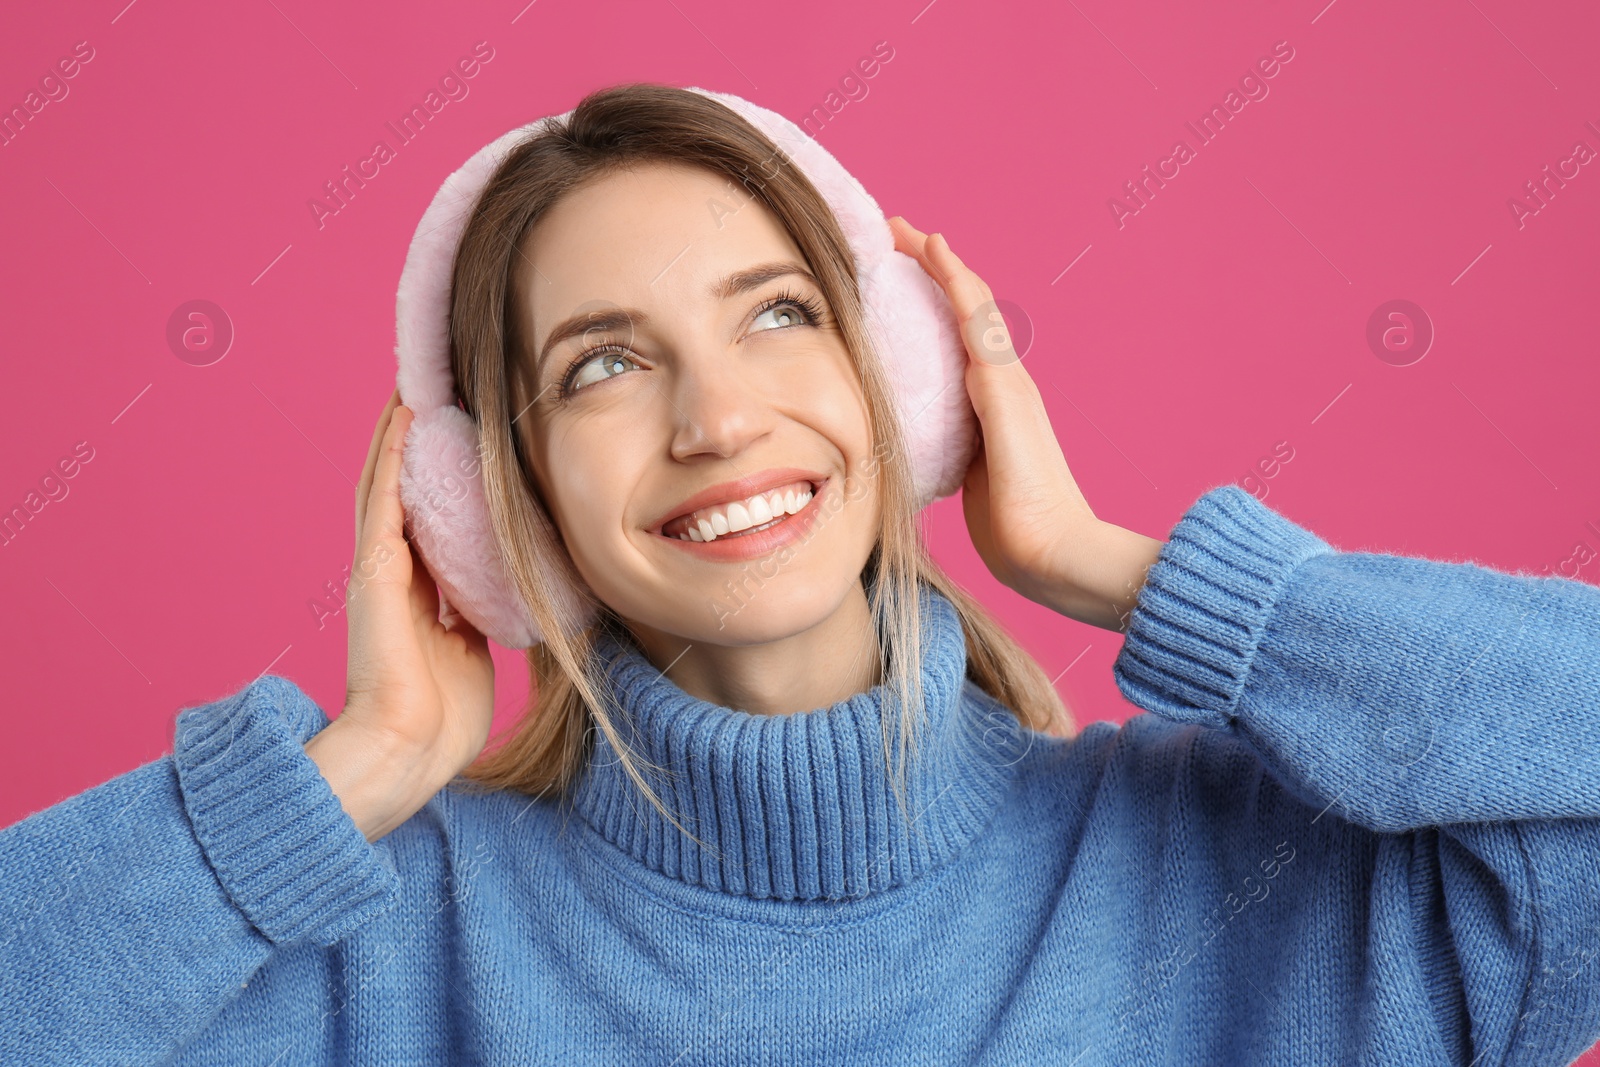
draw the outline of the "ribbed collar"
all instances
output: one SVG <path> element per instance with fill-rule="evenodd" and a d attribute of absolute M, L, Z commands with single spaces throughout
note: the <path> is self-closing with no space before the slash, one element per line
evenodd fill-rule
<path fill-rule="evenodd" d="M 638 791 L 605 735 L 596 731 L 592 756 L 573 794 L 574 807 L 599 834 L 643 865 L 692 885 L 754 898 L 785 900 L 836 900 L 863 897 L 913 880 L 951 860 L 988 824 L 1025 746 L 1025 730 L 1014 716 L 965 679 L 966 649 L 958 614 L 946 598 L 925 584 L 922 588 L 924 702 L 918 736 L 920 757 L 909 760 L 906 813 L 898 805 L 883 748 L 882 712 L 895 710 L 882 685 L 825 708 L 785 715 L 760 715 L 733 709 L 690 696 L 648 662 L 631 641 L 601 634 L 595 649 L 627 719 L 616 726 L 632 749 L 673 773 L 672 779 L 645 771 L 648 782 L 683 824 L 710 847 L 703 849 L 666 820 Z M 891 752 L 898 744 L 898 722 L 891 731 Z"/>

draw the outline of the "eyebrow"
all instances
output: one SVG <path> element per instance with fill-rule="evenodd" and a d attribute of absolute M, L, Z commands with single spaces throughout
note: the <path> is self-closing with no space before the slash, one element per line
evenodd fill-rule
<path fill-rule="evenodd" d="M 535 360 L 535 374 L 540 372 L 549 353 L 561 343 L 595 330 L 606 332 L 637 329 L 648 324 L 651 318 L 639 309 L 610 308 L 605 310 L 580 313 L 564 320 L 552 330 Z M 820 289 L 821 285 L 812 273 L 797 263 L 789 261 L 773 261 L 731 273 L 710 286 L 708 295 L 723 301 L 756 289 L 770 281 L 790 275 L 802 276 Z"/>

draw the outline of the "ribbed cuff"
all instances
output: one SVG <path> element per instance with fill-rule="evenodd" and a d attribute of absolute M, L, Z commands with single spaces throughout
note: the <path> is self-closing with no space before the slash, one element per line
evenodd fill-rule
<path fill-rule="evenodd" d="M 281 945 L 307 940 L 329 946 L 391 906 L 398 892 L 398 878 L 387 850 L 370 843 L 345 811 L 303 744 L 330 723 L 323 710 L 290 680 L 267 674 L 225 700 L 183 711 L 177 718 L 173 756 L 186 809 L 204 852 L 233 902 L 266 938 Z"/>
<path fill-rule="evenodd" d="M 1330 544 L 1275 512 L 1238 486 L 1226 485 L 1208 490 L 1182 517 L 1146 578 L 1112 673 L 1124 697 L 1142 708 L 1178 721 L 1223 727 L 1232 720 L 1269 616 L 1294 569 L 1310 557 L 1335 551 Z"/>

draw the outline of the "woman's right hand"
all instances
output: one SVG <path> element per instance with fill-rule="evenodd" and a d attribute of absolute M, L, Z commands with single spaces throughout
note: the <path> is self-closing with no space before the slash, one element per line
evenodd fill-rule
<path fill-rule="evenodd" d="M 494 705 L 493 665 L 486 638 L 461 616 L 451 616 L 448 627 L 439 620 L 440 601 L 434 580 L 405 537 L 399 478 L 404 439 L 413 417 L 394 392 L 379 418 L 356 495 L 356 555 L 344 602 L 349 626 L 347 693 L 343 714 L 306 744 L 347 811 L 372 841 L 400 824 L 478 756 L 488 740 Z"/>

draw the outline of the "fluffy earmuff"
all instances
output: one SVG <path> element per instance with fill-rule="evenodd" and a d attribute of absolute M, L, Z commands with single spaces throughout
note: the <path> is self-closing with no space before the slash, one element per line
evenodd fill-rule
<path fill-rule="evenodd" d="M 397 298 L 397 383 L 401 400 L 415 415 L 404 445 L 400 492 L 416 546 L 447 603 L 493 641 L 510 649 L 524 649 L 542 641 L 537 624 L 508 576 L 484 500 L 476 424 L 458 405 L 449 352 L 449 320 L 454 253 L 469 216 L 489 177 L 518 142 L 571 115 L 568 111 L 513 129 L 481 149 L 445 179 L 416 228 L 401 275 Z M 958 490 L 977 447 L 977 422 L 963 382 L 968 358 L 954 312 L 944 292 L 914 259 L 896 250 L 888 220 L 861 184 L 819 143 L 785 117 L 734 95 L 689 87 L 731 108 L 766 135 L 808 178 L 831 207 L 853 253 L 868 332 L 886 368 L 903 429 L 919 509 Z M 558 613 L 575 629 L 594 621 L 593 593 L 570 587 L 576 579 L 569 563 L 553 560 L 544 572 L 558 577 Z"/>

